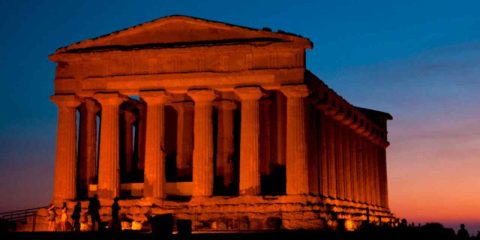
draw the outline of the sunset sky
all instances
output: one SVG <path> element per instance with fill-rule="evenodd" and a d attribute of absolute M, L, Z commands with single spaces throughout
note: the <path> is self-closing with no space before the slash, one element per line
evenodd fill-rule
<path fill-rule="evenodd" d="M 46 205 L 51 201 L 56 135 L 57 108 L 48 98 L 52 95 L 55 65 L 46 58 L 58 48 L 84 39 L 98 36 L 168 15 L 182 14 L 256 28 L 268 27 L 275 31 L 279 29 L 309 38 L 315 47 L 307 52 L 307 67 L 353 105 L 381 110 L 393 114 L 394 120 L 389 122 L 388 175 L 390 207 L 396 216 L 420 223 L 436 221 L 457 229 L 460 223 L 465 223 L 470 232 L 476 234 L 480 226 L 480 1 L 397 1 L 397 5 L 389 1 L 281 1 L 206 1 L 161 0 L 157 1 L 40 1 L 0 0 L 0 99 L 3 109 L 0 118 L 0 212 Z"/>

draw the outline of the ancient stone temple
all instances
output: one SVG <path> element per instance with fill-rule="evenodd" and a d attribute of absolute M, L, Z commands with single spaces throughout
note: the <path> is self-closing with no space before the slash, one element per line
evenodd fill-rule
<path fill-rule="evenodd" d="M 314 47 L 309 39 L 294 34 L 266 29 L 254 29 L 184 16 L 169 16 L 93 39 L 89 39 L 58 49 L 49 58 L 57 64 L 53 100 L 58 107 L 58 126 L 53 203 L 67 202 L 70 208 L 79 199 L 86 208 L 88 198 L 97 193 L 103 207 L 102 218 L 107 221 L 113 197 L 120 197 L 121 212 L 138 221 L 145 221 L 145 214 L 172 213 L 176 219 L 190 219 L 195 231 L 208 230 L 305 229 L 333 227 L 343 224 L 348 228 L 354 228 L 367 219 L 371 222 L 389 222 L 392 218 L 388 205 L 386 161 L 387 121 L 393 119 L 388 113 L 357 107 L 346 101 L 306 68 L 306 50 Z"/>

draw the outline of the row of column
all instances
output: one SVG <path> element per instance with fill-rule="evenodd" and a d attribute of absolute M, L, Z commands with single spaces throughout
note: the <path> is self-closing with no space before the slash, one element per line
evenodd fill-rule
<path fill-rule="evenodd" d="M 363 203 L 388 208 L 387 189 L 386 160 L 385 148 L 373 143 L 369 140 L 356 132 L 346 124 L 318 110 L 312 110 L 314 114 L 311 114 L 313 120 L 312 133 L 309 138 L 312 142 L 312 147 L 320 151 L 314 150 L 310 161 L 311 167 L 309 173 L 312 179 L 310 179 L 310 192 L 313 194 L 333 198 Z"/>
<path fill-rule="evenodd" d="M 165 130 L 165 106 L 169 96 L 163 91 L 141 91 L 140 96 L 146 103 L 144 193 L 145 198 L 161 199 L 166 197 L 165 182 L 165 152 L 164 148 Z M 294 86 L 284 86 L 281 90 L 287 98 L 286 109 L 286 162 L 287 194 L 308 194 L 308 185 L 306 145 L 304 107 L 303 99 L 309 94 L 305 85 Z M 120 195 L 119 136 L 119 105 L 128 98 L 118 93 L 100 93 L 93 96 L 101 104 L 100 145 L 98 172 L 98 194 L 100 198 L 113 198 Z M 192 90 L 187 93 L 194 100 L 193 147 L 193 197 L 211 196 L 213 192 L 214 165 L 213 160 L 213 136 L 212 105 L 217 96 L 213 90 Z M 235 93 L 241 100 L 240 173 L 239 195 L 255 195 L 260 193 L 260 170 L 259 147 L 260 138 L 259 111 L 259 99 L 264 95 L 260 87 L 241 87 L 235 89 Z M 76 151 L 76 110 L 81 101 L 73 95 L 56 95 L 51 98 L 59 107 L 57 141 L 57 149 L 54 185 L 54 200 L 76 199 L 77 160 Z M 84 109 L 86 120 L 80 130 L 80 134 L 84 134 L 86 138 L 87 151 L 81 153 L 95 156 L 95 143 L 96 131 L 86 131 L 85 129 L 96 129 L 95 122 L 97 109 L 93 100 L 85 100 Z M 224 145 L 223 151 L 217 153 L 224 161 L 233 153 L 233 107 L 227 103 L 223 103 L 222 119 L 225 121 L 219 125 L 223 127 L 224 137 L 218 142 Z M 88 164 L 84 171 L 87 179 L 94 178 L 95 164 Z M 231 171 L 228 160 L 224 162 L 223 171 Z M 179 155 L 176 162 L 182 165 L 185 161 L 184 156 Z M 176 141 L 188 141 L 183 138 Z M 223 179 L 227 183 L 232 179 Z"/>

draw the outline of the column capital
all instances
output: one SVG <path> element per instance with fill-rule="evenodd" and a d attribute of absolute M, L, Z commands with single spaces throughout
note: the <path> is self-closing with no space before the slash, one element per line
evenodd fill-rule
<path fill-rule="evenodd" d="M 181 110 L 192 110 L 193 112 L 194 106 L 193 102 L 189 101 L 184 101 L 180 102 L 174 102 L 170 105 L 178 111 Z"/>
<path fill-rule="evenodd" d="M 168 101 L 169 97 L 164 90 L 157 90 L 155 91 L 140 91 L 140 97 L 148 104 L 164 104 Z"/>
<path fill-rule="evenodd" d="M 83 102 L 85 106 L 87 111 L 89 112 L 96 113 L 100 110 L 100 106 L 98 104 L 95 100 L 96 99 L 88 98 L 82 98 L 82 102 Z"/>
<path fill-rule="evenodd" d="M 218 109 L 229 110 L 233 110 L 237 108 L 236 104 L 233 101 L 229 100 L 221 100 L 215 103 L 215 107 L 220 108 Z"/>
<path fill-rule="evenodd" d="M 75 95 L 73 94 L 68 94 L 63 95 L 54 95 L 50 97 L 50 100 L 55 103 L 58 107 L 76 107 L 80 105 L 81 103 L 80 99 Z"/>
<path fill-rule="evenodd" d="M 124 101 L 128 99 L 126 96 L 119 93 L 95 93 L 93 97 L 102 105 L 119 105 Z"/>
<path fill-rule="evenodd" d="M 187 93 L 193 100 L 196 103 L 202 103 L 212 102 L 216 97 L 216 95 L 213 90 L 209 89 L 200 89 L 198 90 L 189 90 Z"/>
<path fill-rule="evenodd" d="M 264 95 L 260 87 L 238 87 L 234 89 L 235 94 L 242 100 L 257 100 L 261 98 Z"/>
<path fill-rule="evenodd" d="M 280 91 L 288 98 L 303 98 L 309 95 L 310 92 L 306 85 L 302 84 L 298 84 L 300 85 L 287 85 L 281 86 Z"/>

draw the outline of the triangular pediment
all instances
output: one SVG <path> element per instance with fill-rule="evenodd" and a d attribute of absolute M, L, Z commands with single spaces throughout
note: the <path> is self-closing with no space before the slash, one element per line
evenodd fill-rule
<path fill-rule="evenodd" d="M 142 46 L 171 46 L 175 44 L 182 44 L 187 45 L 191 43 L 211 43 L 235 41 L 237 42 L 260 41 L 268 41 L 291 42 L 298 43 L 305 48 L 311 48 L 311 43 L 307 38 L 283 32 L 273 32 L 267 29 L 255 29 L 202 19 L 185 16 L 170 16 L 161 18 L 102 36 L 95 38 L 86 40 L 58 49 L 54 54 L 66 52 L 83 51 L 90 49 L 110 49 L 116 47 L 120 48 Z"/>

